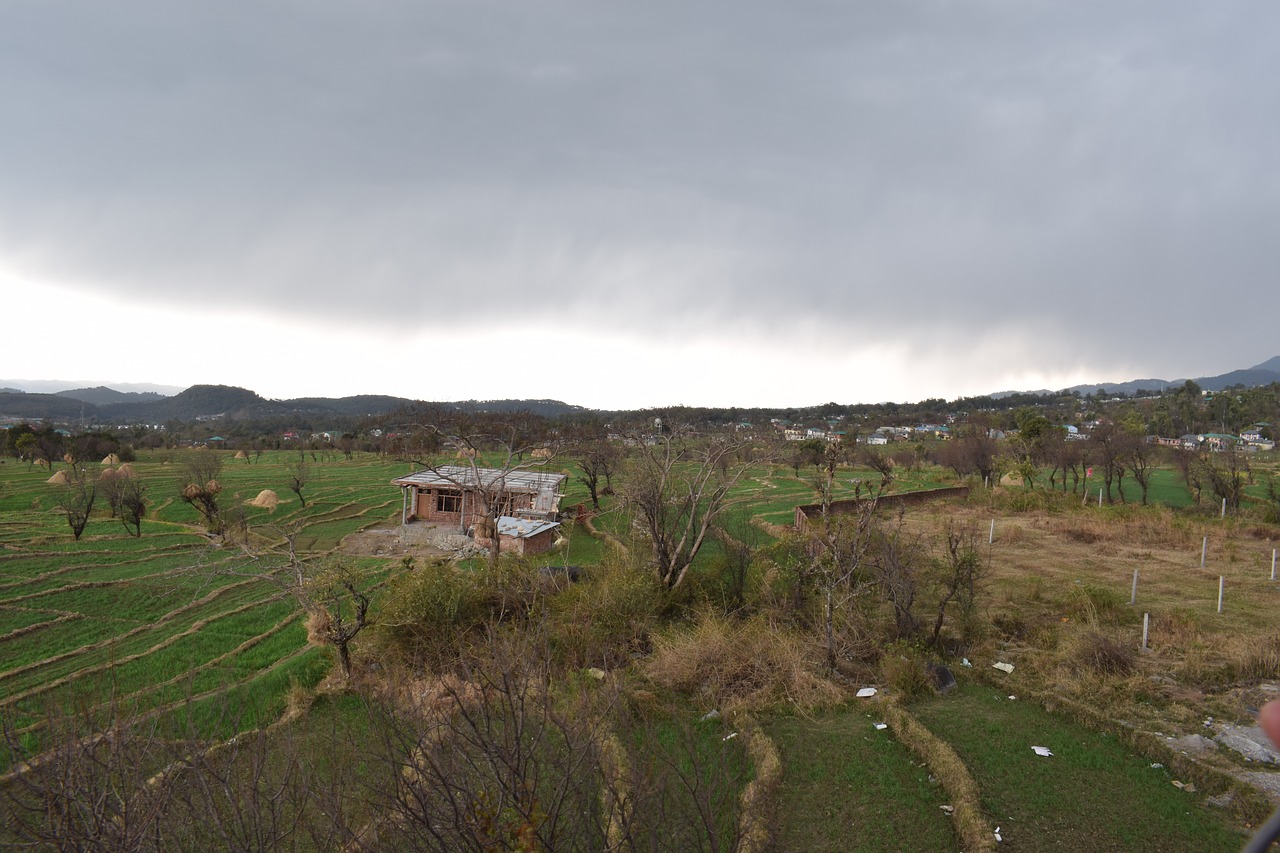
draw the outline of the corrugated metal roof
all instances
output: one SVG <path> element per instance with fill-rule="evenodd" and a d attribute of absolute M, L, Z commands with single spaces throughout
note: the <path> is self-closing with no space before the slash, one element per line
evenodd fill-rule
<path fill-rule="evenodd" d="M 560 486 L 568 479 L 566 474 L 553 472 L 520 470 L 511 471 L 465 466 L 441 466 L 434 469 L 427 469 L 392 481 L 396 486 L 437 487 L 441 486 L 470 489 L 482 489 L 487 492 L 501 492 L 535 494 L 534 510 L 544 512 L 554 511 L 558 505 Z"/>
<path fill-rule="evenodd" d="M 507 536 L 515 538 L 530 538 L 545 531 L 559 526 L 558 522 L 543 521 L 502 516 L 497 520 L 496 527 L 500 536 Z"/>

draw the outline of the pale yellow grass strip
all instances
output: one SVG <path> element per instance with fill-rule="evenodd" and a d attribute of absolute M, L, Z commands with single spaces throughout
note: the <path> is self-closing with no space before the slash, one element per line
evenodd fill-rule
<path fill-rule="evenodd" d="M 882 706 L 887 721 L 900 741 L 922 759 L 950 796 L 957 831 L 964 849 L 970 853 L 995 850 L 997 846 L 993 829 L 984 819 L 981 811 L 978 786 L 963 762 L 949 744 L 937 737 L 898 704 L 886 701 Z"/>
<path fill-rule="evenodd" d="M 774 813 L 776 791 L 782 775 L 782 764 L 777 748 L 753 717 L 744 713 L 735 722 L 744 739 L 745 746 L 754 766 L 756 776 L 744 789 L 741 799 L 738 852 L 743 853 L 762 853 L 769 848 L 771 837 L 769 829 L 770 817 Z"/>

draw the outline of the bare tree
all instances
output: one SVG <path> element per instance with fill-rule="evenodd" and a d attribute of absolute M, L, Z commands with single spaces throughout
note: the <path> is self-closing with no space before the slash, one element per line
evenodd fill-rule
<path fill-rule="evenodd" d="M 880 475 L 880 491 L 887 489 L 894 479 L 894 472 L 896 464 L 891 456 L 887 453 L 881 453 L 868 446 L 861 446 L 856 458 L 859 464 L 874 471 Z"/>
<path fill-rule="evenodd" d="M 300 552 L 297 542 L 304 529 L 301 522 L 293 522 L 266 530 L 275 537 L 264 547 L 252 547 L 247 543 L 241 546 L 247 560 L 228 568 L 219 568 L 219 573 L 260 579 L 272 585 L 295 600 L 309 616 L 308 629 L 312 640 L 332 647 L 346 677 L 352 674 L 351 644 L 359 633 L 371 624 L 369 610 L 371 602 L 367 576 L 350 561 L 338 555 L 307 556 Z"/>
<path fill-rule="evenodd" d="M 582 473 L 577 479 L 586 487 L 594 509 L 600 509 L 599 495 L 612 493 L 612 477 L 616 472 L 622 457 L 620 447 L 610 442 L 606 436 L 599 436 L 579 444 L 575 454 Z"/>
<path fill-rule="evenodd" d="M 719 516 L 726 508 L 729 492 L 747 472 L 752 460 L 743 454 L 749 449 L 746 441 L 732 436 L 720 436 L 697 442 L 683 431 L 633 437 L 636 450 L 629 462 L 621 494 L 635 524 L 648 539 L 657 579 L 669 590 L 681 585 Z"/>
<path fill-rule="evenodd" d="M 310 478 L 310 467 L 301 454 L 298 459 L 289 465 L 287 472 L 289 480 L 289 487 L 298 497 L 302 507 L 306 507 L 306 500 L 303 494 L 303 489 Z"/>
<path fill-rule="evenodd" d="M 1237 450 L 1233 444 L 1229 444 L 1221 451 L 1207 451 L 1199 454 L 1195 467 L 1199 473 L 1200 478 L 1208 484 L 1210 489 L 1218 500 L 1226 502 L 1227 509 L 1232 512 L 1238 511 L 1244 496 L 1244 489 L 1250 475 L 1248 460 L 1245 454 Z"/>
<path fill-rule="evenodd" d="M 218 480 L 223 464 L 222 456 L 213 451 L 201 450 L 188 454 L 183 460 L 183 470 L 179 485 L 181 499 L 196 508 L 204 520 L 208 533 L 215 535 L 223 534 L 224 526 L 219 499 L 222 488 Z"/>
<path fill-rule="evenodd" d="M 81 467 L 73 465 L 63 472 L 66 479 L 58 494 L 57 501 L 59 507 L 63 510 L 74 537 L 78 541 L 87 525 L 97 496 L 97 482 Z"/>
<path fill-rule="evenodd" d="M 147 487 L 145 483 L 135 476 L 116 476 L 113 481 L 118 497 L 118 516 L 126 530 L 132 530 L 134 537 L 140 537 L 140 526 L 147 509 L 146 493 Z"/>

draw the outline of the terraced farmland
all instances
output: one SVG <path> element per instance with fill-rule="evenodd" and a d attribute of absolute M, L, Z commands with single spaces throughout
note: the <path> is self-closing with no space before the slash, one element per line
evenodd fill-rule
<path fill-rule="evenodd" d="M 130 537 L 120 522 L 96 511 L 80 540 L 74 540 L 45 469 L 10 462 L 0 467 L 0 713 L 27 749 L 39 749 L 40 735 L 51 716 L 74 713 L 101 719 L 120 710 L 182 721 L 206 718 L 214 735 L 268 721 L 279 714 L 291 683 L 316 684 L 329 668 L 327 653 L 308 644 L 305 622 L 295 602 L 270 583 L 233 573 L 247 558 L 240 548 L 208 539 L 194 510 L 179 498 L 179 455 L 155 454 L 132 464 L 137 476 L 147 485 L 148 512 L 139 538 Z M 288 522 L 303 525 L 298 545 L 311 552 L 331 551 L 345 535 L 393 517 L 400 509 L 399 495 L 388 481 L 406 467 L 370 457 L 353 460 L 319 460 L 311 465 L 305 509 L 287 487 L 287 467 L 297 456 L 275 452 L 250 463 L 227 456 L 221 475 L 223 508 L 241 511 L 250 530 Z M 274 512 L 245 503 L 263 489 L 278 491 L 282 499 Z M 234 723 L 226 720 L 228 704 L 235 705 Z"/>

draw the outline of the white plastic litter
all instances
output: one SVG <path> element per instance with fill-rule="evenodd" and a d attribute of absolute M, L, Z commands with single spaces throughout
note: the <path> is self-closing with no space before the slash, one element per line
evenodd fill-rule
<path fill-rule="evenodd" d="M 994 832 L 995 838 L 997 842 L 1002 842 L 1002 837 L 1000 831 L 1000 827 L 996 827 Z"/>
<path fill-rule="evenodd" d="M 738 736 L 738 732 L 732 732 L 722 738 L 722 741 L 727 741 Z"/>
<path fill-rule="evenodd" d="M 874 696 L 878 693 L 877 689 L 873 687 L 865 687 L 858 690 L 856 694 L 857 698 L 866 698 Z"/>
<path fill-rule="evenodd" d="M 1049 748 L 1042 746 L 1032 746 L 1033 751 L 1038 755 L 1044 757 L 1054 756 L 1053 755 Z"/>
<path fill-rule="evenodd" d="M 1014 666 L 1011 664 L 1003 662 L 998 662 L 993 664 L 993 667 L 1006 673 L 1010 673 L 1014 670 Z"/>
<path fill-rule="evenodd" d="M 883 730 L 888 728 L 886 723 L 881 722 L 873 724 L 876 730 Z"/>
<path fill-rule="evenodd" d="M 1017 699 L 1016 695 L 1009 695 L 1007 698 L 1012 701 Z"/>
<path fill-rule="evenodd" d="M 972 667 L 972 663 L 967 658 L 962 658 L 962 665 L 968 667 Z"/>

